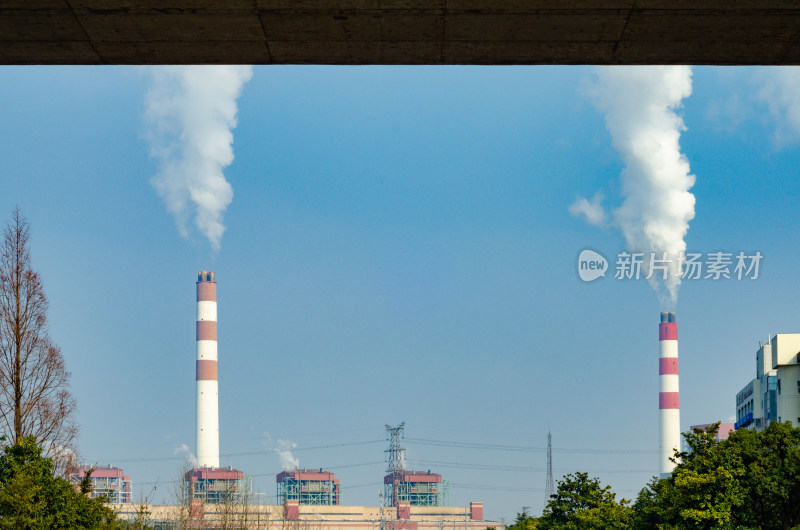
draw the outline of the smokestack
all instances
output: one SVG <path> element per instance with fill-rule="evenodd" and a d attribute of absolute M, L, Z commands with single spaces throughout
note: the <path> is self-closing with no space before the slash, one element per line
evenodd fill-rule
<path fill-rule="evenodd" d="M 670 461 L 675 449 L 680 450 L 680 441 L 681 437 L 680 426 L 679 399 L 677 322 L 674 312 L 662 312 L 659 328 L 659 406 L 660 428 L 660 463 L 659 470 L 661 478 L 667 478 L 675 468 L 675 463 Z"/>
<path fill-rule="evenodd" d="M 218 380 L 217 371 L 217 305 L 215 273 L 203 271 L 198 274 L 197 289 L 197 321 L 196 330 L 197 358 L 196 362 L 197 414 L 196 454 L 199 468 L 219 468 Z"/>

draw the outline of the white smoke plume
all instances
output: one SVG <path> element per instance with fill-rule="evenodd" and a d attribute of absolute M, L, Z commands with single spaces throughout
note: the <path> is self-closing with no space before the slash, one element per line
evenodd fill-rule
<path fill-rule="evenodd" d="M 776 123 L 776 129 L 774 139 L 778 147 L 782 148 L 789 144 L 800 142 L 800 67 L 783 66 L 765 68 L 761 73 L 762 88 L 759 93 L 759 98 L 766 102 Z"/>
<path fill-rule="evenodd" d="M 297 447 L 296 443 L 287 440 L 277 439 L 278 447 L 273 450 L 278 454 L 283 471 L 291 471 L 299 468 L 299 460 L 293 456 L 291 451 Z"/>
<path fill-rule="evenodd" d="M 689 161 L 680 151 L 679 138 L 685 128 L 682 118 L 675 112 L 692 92 L 691 68 L 686 66 L 610 66 L 597 68 L 597 82 L 590 90 L 590 95 L 597 109 L 605 114 L 605 122 L 615 148 L 621 156 L 625 166 L 620 175 L 623 203 L 613 211 L 611 224 L 621 230 L 630 251 L 644 252 L 646 257 L 653 251 L 659 259 L 665 251 L 669 260 L 667 280 L 657 270 L 649 280 L 663 307 L 675 307 L 680 282 L 680 267 L 678 258 L 686 249 L 684 238 L 695 213 L 695 198 L 689 191 L 696 180 L 690 173 Z M 573 215 L 583 215 L 589 222 L 605 219 L 597 194 L 591 202 L 580 198 L 571 208 Z M 648 259 L 641 272 L 646 276 L 649 265 Z"/>
<path fill-rule="evenodd" d="M 148 129 L 146 135 L 151 147 L 151 155 L 159 161 L 159 171 L 151 181 L 173 216 L 182 236 L 187 237 L 187 220 L 193 215 L 195 225 L 208 240 L 215 251 L 219 249 L 224 231 L 223 214 L 233 198 L 233 190 L 222 171 L 233 162 L 233 130 L 237 124 L 237 100 L 245 83 L 252 77 L 252 66 L 227 66 L 203 65 L 199 66 L 163 66 L 151 67 L 152 83 L 146 97 L 145 121 Z"/>
<path fill-rule="evenodd" d="M 198 467 L 198 461 L 195 455 L 191 453 L 189 446 L 185 444 L 181 444 L 175 447 L 173 451 L 173 455 L 183 455 L 188 463 L 194 468 Z"/>

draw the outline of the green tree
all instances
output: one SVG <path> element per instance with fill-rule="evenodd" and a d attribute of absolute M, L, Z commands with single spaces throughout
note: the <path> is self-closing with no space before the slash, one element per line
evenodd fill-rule
<path fill-rule="evenodd" d="M 42 450 L 36 443 L 33 437 L 24 437 L 16 444 L 5 447 L 0 458 L 0 529 L 31 530 L 86 528 L 84 529 L 119 529 L 115 513 L 105 505 L 103 498 L 93 499 L 76 490 L 70 482 L 54 474 L 54 465 L 52 459 L 42 456 Z"/>
<path fill-rule="evenodd" d="M 800 527 L 800 429 L 794 428 L 788 423 L 773 423 L 761 433 L 745 429 L 734 432 L 726 441 L 716 442 L 717 424 L 683 434 L 690 450 L 675 455 L 681 460 L 670 477 L 662 480 L 655 478 L 640 492 L 633 509 L 636 529 L 665 528 L 758 528 L 766 530 L 781 530 Z"/>
<path fill-rule="evenodd" d="M 633 523 L 633 513 L 626 500 L 616 501 L 614 493 L 610 491 L 610 486 L 602 486 L 597 478 L 589 478 L 588 473 L 567 474 L 558 484 L 556 493 L 550 498 L 539 521 L 539 528 L 546 529 L 602 529 L 613 528 L 622 529 L 631 528 Z"/>
<path fill-rule="evenodd" d="M 748 430 L 739 430 L 732 434 L 726 444 L 735 449 L 740 459 L 743 471 L 740 478 L 740 483 L 745 493 L 745 499 L 737 513 L 736 522 L 745 526 L 767 529 L 787 529 L 800 526 L 800 429 L 791 427 L 790 422 L 782 423 L 773 422 L 767 429 L 759 433 Z"/>
<path fill-rule="evenodd" d="M 618 503 L 609 487 L 583 473 L 568 474 L 559 482 L 556 494 L 552 496 L 540 518 L 533 519 L 523 511 L 509 530 L 546 529 L 594 529 L 609 528 L 645 530 L 700 529 L 727 529 L 800 530 L 800 428 L 793 428 L 790 422 L 773 423 L 762 432 L 747 430 L 735 431 L 726 441 L 716 441 L 719 423 L 684 434 L 688 450 L 676 453 L 674 459 L 677 464 L 672 474 L 666 479 L 653 478 L 639 493 L 632 508 L 624 498 Z"/>
<path fill-rule="evenodd" d="M 661 500 L 664 494 L 662 488 L 667 486 L 667 481 L 653 477 L 649 483 L 640 491 L 632 508 L 633 512 L 634 523 L 633 527 L 637 530 L 645 530 L 656 529 L 662 527 L 662 509 Z"/>
<path fill-rule="evenodd" d="M 537 518 L 532 516 L 527 513 L 527 509 L 523 508 L 522 512 L 518 513 L 515 520 L 514 524 L 507 527 L 507 530 L 535 530 L 539 528 L 539 522 Z"/>
<path fill-rule="evenodd" d="M 735 525 L 738 513 L 746 498 L 745 490 L 741 483 L 744 470 L 738 448 L 733 444 L 717 442 L 716 437 L 719 423 L 700 429 L 696 429 L 683 435 L 689 450 L 675 454 L 679 463 L 669 478 L 661 480 L 654 479 L 640 492 L 633 509 L 636 519 L 635 528 L 695 528 L 699 529 L 728 528 Z"/>

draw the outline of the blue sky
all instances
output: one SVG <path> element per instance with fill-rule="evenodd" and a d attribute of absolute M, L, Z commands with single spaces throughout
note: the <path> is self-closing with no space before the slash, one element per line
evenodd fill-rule
<path fill-rule="evenodd" d="M 582 248 L 594 248 L 610 259 L 626 246 L 618 230 L 590 226 L 569 214 L 569 205 L 600 190 L 611 207 L 621 203 L 619 177 L 623 165 L 600 114 L 586 94 L 595 74 L 591 67 L 256 67 L 240 98 L 232 164 L 224 172 L 235 194 L 223 217 L 226 229 L 219 252 L 193 227 L 183 239 L 150 180 L 160 170 L 146 140 L 145 99 L 152 78 L 145 69 L 125 67 L 3 67 L 0 71 L 0 213 L 5 219 L 18 204 L 33 226 L 33 258 L 50 298 L 50 330 L 71 369 L 83 459 L 124 467 L 139 491 L 166 500 L 185 454 L 176 449 L 194 446 L 194 283 L 198 270 L 216 270 L 219 287 L 221 461 L 254 476 L 256 487 L 274 502 L 278 439 L 293 441 L 301 467 L 330 467 L 343 482 L 343 504 L 375 504 L 384 472 L 385 425 L 406 421 L 408 459 L 414 468 L 435 470 L 450 480 L 450 504 L 485 501 L 487 517 L 512 519 L 523 505 L 538 513 L 544 498 L 546 433 L 553 432 L 555 475 L 585 469 L 630 499 L 657 469 L 658 299 L 646 283 L 606 278 L 586 285 L 577 278 L 576 259 Z M 755 349 L 769 333 L 796 332 L 796 209 L 800 192 L 797 123 L 779 114 L 792 106 L 769 90 L 788 69 L 694 67 L 692 94 L 679 111 L 687 128 L 679 141 L 695 176 L 696 211 L 685 240 L 690 251 L 762 252 L 759 280 L 683 282 L 677 307 L 680 337 L 682 426 L 731 419 L 735 394 L 753 375 Z"/>

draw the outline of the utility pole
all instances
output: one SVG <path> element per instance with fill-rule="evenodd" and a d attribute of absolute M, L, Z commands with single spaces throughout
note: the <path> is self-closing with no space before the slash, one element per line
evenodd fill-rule
<path fill-rule="evenodd" d="M 384 495 L 383 491 L 379 490 L 378 497 L 379 495 L 379 501 L 380 523 L 380 530 L 385 530 L 386 525 L 385 520 L 384 508 L 385 502 Z"/>

